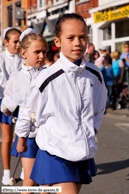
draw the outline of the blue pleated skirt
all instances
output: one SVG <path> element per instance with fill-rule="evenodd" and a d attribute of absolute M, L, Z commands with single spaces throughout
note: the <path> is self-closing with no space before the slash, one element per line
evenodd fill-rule
<path fill-rule="evenodd" d="M 95 176 L 97 171 L 94 159 L 91 159 L 83 161 L 74 162 L 68 161 L 59 157 L 52 155 L 45 151 L 43 151 L 39 149 L 37 154 L 36 158 L 30 177 L 31 179 L 40 185 L 52 184 L 68 182 L 74 182 L 80 184 L 89 184 L 91 181 L 92 183 L 92 176 Z"/>
<path fill-rule="evenodd" d="M 15 123 L 12 122 L 12 116 L 7 116 L 2 112 L 0 110 L 0 122 L 3 123 L 11 125 Z M 19 108 L 18 106 L 14 112 L 13 111 L 13 116 L 18 118 Z M 0 99 L 0 107 L 1 105 L 2 99 Z"/>
<path fill-rule="evenodd" d="M 39 148 L 38 147 L 36 143 L 35 138 L 28 138 L 27 140 L 28 150 L 27 151 L 22 153 L 22 157 L 29 158 L 36 158 L 37 153 Z M 18 137 L 19 136 L 17 136 L 14 143 L 10 154 L 16 157 L 19 157 L 20 155 L 20 153 L 18 153 L 16 147 L 17 147 Z"/>

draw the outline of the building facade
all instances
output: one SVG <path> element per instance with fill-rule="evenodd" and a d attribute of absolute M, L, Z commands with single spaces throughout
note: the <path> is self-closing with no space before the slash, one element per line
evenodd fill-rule
<path fill-rule="evenodd" d="M 82 16 L 85 20 L 88 27 L 88 42 L 93 42 L 93 36 L 92 21 L 91 15 L 89 11 L 89 10 L 94 8 L 98 7 L 98 0 L 76 0 L 76 7 L 75 12 Z"/>
<path fill-rule="evenodd" d="M 9 27 L 15 27 L 21 30 L 22 31 L 26 29 L 27 27 L 27 17 L 28 1 L 26 0 L 4 0 L 3 3 L 3 29 Z"/>
<path fill-rule="evenodd" d="M 127 41 L 129 41 L 129 1 L 127 0 L 108 0 L 102 1 L 104 0 L 99 0 L 98 3 L 98 7 L 94 8 L 89 11 L 91 15 L 92 20 L 93 38 L 93 42 L 95 46 L 96 49 L 99 49 L 100 46 L 107 46 L 112 49 L 111 50 L 112 52 L 116 50 L 117 50 L 120 52 L 124 51 L 123 50 L 123 44 Z"/>
<path fill-rule="evenodd" d="M 33 13 L 36 9 L 37 11 L 37 0 L 0 0 L 1 6 L 1 12 L 0 16 L 1 22 L 0 29 L 1 34 L 0 35 L 0 52 L 2 51 L 4 47 L 3 42 L 2 33 L 3 35 L 3 30 L 8 27 L 13 27 L 17 28 L 22 31 L 24 31 L 27 27 L 28 29 L 27 22 L 27 17 L 29 10 Z"/>
<path fill-rule="evenodd" d="M 3 45 L 2 35 L 3 31 L 3 0 L 0 0 L 0 53 L 2 51 Z"/>
<path fill-rule="evenodd" d="M 75 13 L 75 0 L 37 0 L 37 11 L 36 9 L 34 13 L 32 13 L 32 9 L 28 11 L 27 22 L 28 27 L 31 27 L 35 29 L 37 33 L 39 33 L 43 35 L 46 39 L 49 44 L 53 44 L 53 40 L 55 35 L 54 32 L 55 25 L 57 20 L 61 14 L 66 13 Z"/>

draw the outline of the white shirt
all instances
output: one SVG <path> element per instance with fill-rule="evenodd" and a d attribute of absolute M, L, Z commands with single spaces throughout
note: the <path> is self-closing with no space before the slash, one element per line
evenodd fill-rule
<path fill-rule="evenodd" d="M 19 115 L 20 115 L 24 106 L 25 100 L 30 87 L 30 82 L 37 77 L 38 74 L 43 68 L 44 67 L 38 68 L 33 67 L 29 66 L 25 66 L 23 63 L 22 65 L 22 70 L 21 70 L 17 72 L 12 73 L 8 81 L 7 82 L 6 87 L 4 91 L 4 97 L 2 101 L 1 108 L 1 111 L 4 112 L 3 108 L 2 107 L 4 105 L 6 105 L 7 109 L 11 111 L 12 112 L 14 112 L 18 105 L 20 108 Z M 29 137 L 35 137 L 36 135 L 36 133 L 31 133 Z"/>
<path fill-rule="evenodd" d="M 36 115 L 36 122 L 35 124 L 38 129 L 38 133 L 36 139 L 36 141 L 40 149 L 43 150 L 48 151 L 50 154 L 55 155 L 70 161 L 77 161 L 89 159 L 94 157 L 97 149 L 95 142 L 95 134 L 94 127 L 98 132 L 103 116 L 106 102 L 107 92 L 104 82 L 103 77 L 100 70 L 94 65 L 85 61 L 83 56 L 81 65 L 77 66 L 71 62 L 61 53 L 60 55 L 60 59 L 54 64 L 40 73 L 36 79 L 32 82 L 29 94 L 27 98 L 26 105 L 16 124 L 16 134 L 21 137 L 26 137 L 31 132 L 29 131 L 30 125 L 30 114 L 35 111 Z"/>
<path fill-rule="evenodd" d="M 3 97 L 3 92 L 5 88 L 7 80 L 8 80 L 11 74 L 12 73 L 20 70 L 21 69 L 21 65 L 24 60 L 20 55 L 14 54 L 9 53 L 9 52 L 6 47 L 5 53 L 1 54 L 0 57 L 0 99 L 4 98 Z"/>

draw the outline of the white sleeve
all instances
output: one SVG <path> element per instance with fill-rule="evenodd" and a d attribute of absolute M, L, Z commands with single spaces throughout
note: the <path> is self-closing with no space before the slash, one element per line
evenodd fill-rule
<path fill-rule="evenodd" d="M 6 85 L 7 80 L 9 76 L 7 73 L 6 69 L 5 68 L 4 55 L 0 55 L 0 97 L 4 98 L 3 97 L 3 93 Z"/>
<path fill-rule="evenodd" d="M 2 101 L 1 107 L 1 111 L 4 112 L 3 107 L 3 105 L 5 105 L 9 111 L 14 112 L 15 108 L 16 109 L 19 104 L 19 93 L 17 87 L 17 81 L 15 77 L 15 76 L 12 75 L 8 81 L 7 80 L 6 86 L 4 92 L 4 97 Z"/>
<path fill-rule="evenodd" d="M 19 116 L 16 124 L 15 133 L 20 137 L 25 137 L 29 136 L 30 130 L 31 132 L 30 126 L 31 128 L 31 113 L 33 113 L 33 111 L 36 115 L 36 119 L 35 126 L 38 127 L 40 123 L 39 124 L 40 120 L 39 118 L 41 114 L 41 110 L 43 107 L 44 102 L 42 97 L 42 93 L 40 93 L 39 89 L 36 85 L 34 79 L 31 83 L 31 86 L 27 97 L 25 106 L 22 111 L 22 112 Z M 42 118 L 41 119 L 42 121 Z"/>
<path fill-rule="evenodd" d="M 99 80 L 97 85 L 96 92 L 94 95 L 94 105 L 95 103 L 94 108 L 95 106 L 94 113 L 94 127 L 97 131 L 96 132 L 98 133 L 100 125 L 102 121 L 105 109 L 107 97 L 107 90 L 105 86 L 104 80 L 102 75 L 101 73 L 102 82 L 101 84 Z"/>

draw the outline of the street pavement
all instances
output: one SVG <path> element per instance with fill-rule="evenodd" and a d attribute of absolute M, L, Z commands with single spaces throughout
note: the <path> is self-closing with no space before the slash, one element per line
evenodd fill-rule
<path fill-rule="evenodd" d="M 101 125 L 100 130 L 96 137 L 96 143 L 98 148 L 97 153 L 95 157 L 95 161 L 97 168 L 97 173 L 95 177 L 93 177 L 92 183 L 88 185 L 83 185 L 81 189 L 80 194 L 129 194 L 129 109 L 119 109 L 121 110 L 110 111 L 105 114 Z M 21 167 L 21 163 L 20 161 L 15 177 L 17 182 L 15 186 L 21 186 L 22 184 L 22 180 L 18 177 L 20 177 Z M 11 160 L 11 168 L 13 174 L 13 172 L 18 158 L 12 157 Z M 0 155 L 0 179 L 2 178 L 3 168 L 2 159 Z M 1 182 L 0 180 L 0 186 L 3 186 Z M 1 131 L 0 133 L 0 139 L 1 137 Z"/>

